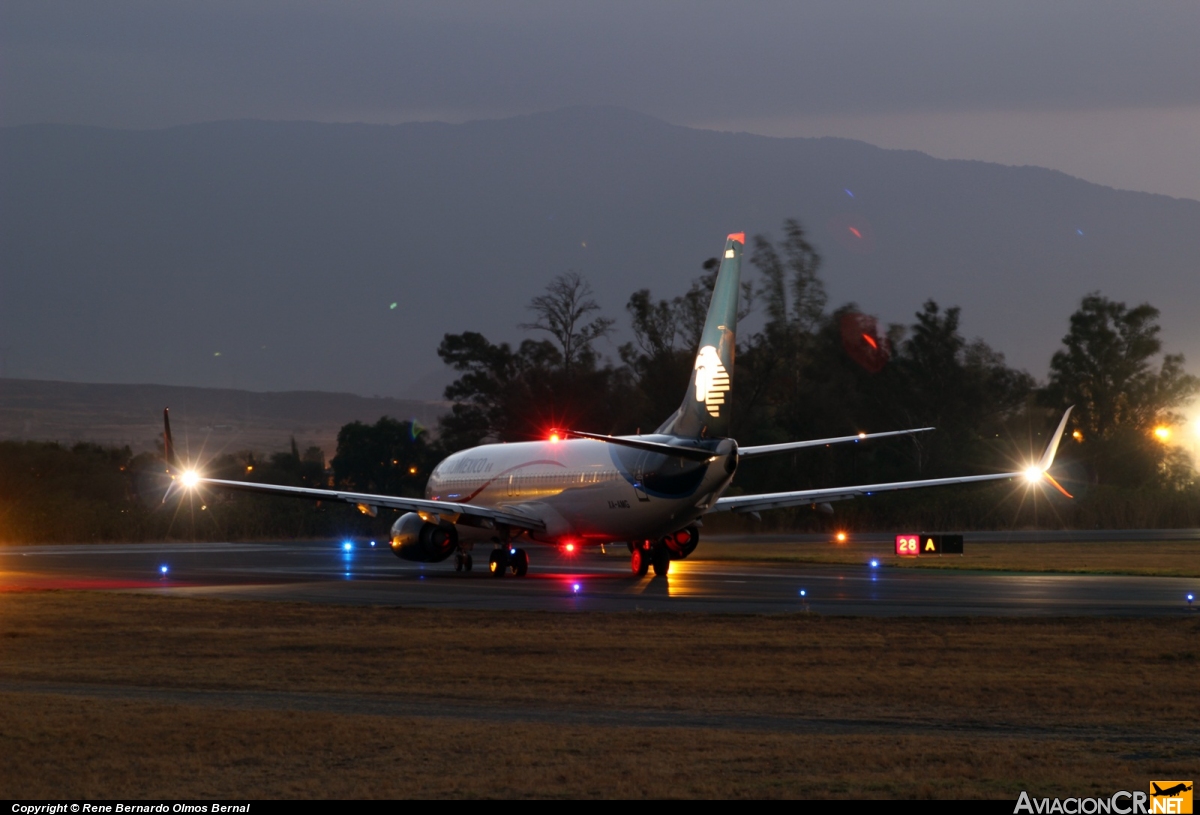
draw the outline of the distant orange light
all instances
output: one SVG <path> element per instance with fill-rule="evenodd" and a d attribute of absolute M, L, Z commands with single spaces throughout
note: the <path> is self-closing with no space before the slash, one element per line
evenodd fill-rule
<path fill-rule="evenodd" d="M 1083 441 L 1083 435 L 1080 430 L 1076 430 L 1072 432 L 1072 436 L 1076 441 L 1081 442 Z"/>
<path fill-rule="evenodd" d="M 838 543 L 844 543 L 847 539 L 846 533 L 842 532 L 838 532 L 835 537 Z"/>
<path fill-rule="evenodd" d="M 1171 431 L 1169 427 L 1163 426 L 1158 426 L 1153 431 L 1156 438 L 1157 438 L 1161 441 L 1168 441 L 1171 435 Z"/>
<path fill-rule="evenodd" d="M 878 350 L 878 345 L 875 339 L 868 334 L 864 333 L 861 335 L 867 344 L 868 344 L 874 349 Z"/>

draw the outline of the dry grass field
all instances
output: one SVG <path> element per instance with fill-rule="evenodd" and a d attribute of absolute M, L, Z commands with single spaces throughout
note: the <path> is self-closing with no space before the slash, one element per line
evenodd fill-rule
<path fill-rule="evenodd" d="M 840 545 L 831 541 L 750 543 L 705 540 L 692 557 L 697 560 L 750 560 L 792 562 L 861 564 L 873 557 L 890 566 L 910 568 L 958 569 L 1031 572 L 1094 573 L 1200 577 L 1200 541 L 1011 542 L 970 543 L 969 536 L 963 554 L 938 557 L 896 557 L 891 543 L 866 543 L 851 538 Z"/>
<path fill-rule="evenodd" d="M 1200 757 L 1200 695 L 1195 693 L 1200 614 L 1160 619 L 852 619 L 805 615 L 749 616 L 505 613 L 233 602 L 122 594 L 46 592 L 0 594 L 0 792 L 9 797 L 359 797 L 442 796 L 1015 797 L 1022 788 L 1041 795 L 1082 795 L 1145 787 L 1148 778 L 1192 777 Z"/>

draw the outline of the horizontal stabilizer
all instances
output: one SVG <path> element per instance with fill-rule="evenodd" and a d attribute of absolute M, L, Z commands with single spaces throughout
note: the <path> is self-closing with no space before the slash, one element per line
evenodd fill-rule
<path fill-rule="evenodd" d="M 716 455 L 713 451 L 692 447 L 655 442 L 647 440 L 590 433 L 578 431 L 568 430 L 567 435 L 591 439 L 670 456 L 675 456 L 697 461 L 706 461 Z"/>

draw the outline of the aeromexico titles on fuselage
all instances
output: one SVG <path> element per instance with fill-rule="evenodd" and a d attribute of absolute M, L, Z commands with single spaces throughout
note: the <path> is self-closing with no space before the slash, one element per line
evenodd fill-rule
<path fill-rule="evenodd" d="M 616 437 L 567 429 L 545 441 L 484 445 L 449 456 L 432 473 L 423 499 L 206 478 L 178 462 L 164 410 L 164 443 L 168 463 L 176 482 L 186 488 L 208 487 L 351 503 L 374 516 L 381 508 L 404 512 L 392 527 L 392 550 L 404 559 L 435 562 L 454 555 L 457 568 L 471 570 L 473 546 L 481 542 L 495 545 L 488 562 L 492 574 L 524 574 L 530 561 L 518 542 L 530 539 L 573 549 L 583 543 L 628 542 L 633 572 L 643 576 L 652 565 L 657 575 L 667 574 L 672 559 L 686 557 L 698 544 L 700 516 L 719 511 L 750 513 L 781 507 L 823 504 L 884 491 L 1024 477 L 1030 484 L 1046 482 L 1065 492 L 1048 473 L 1070 414 L 1068 409 L 1039 461 L 1015 472 L 723 497 L 742 458 L 932 430 L 920 428 L 740 448 L 728 435 L 731 403 L 743 233 L 727 237 L 688 387 L 679 408 L 652 434 Z"/>

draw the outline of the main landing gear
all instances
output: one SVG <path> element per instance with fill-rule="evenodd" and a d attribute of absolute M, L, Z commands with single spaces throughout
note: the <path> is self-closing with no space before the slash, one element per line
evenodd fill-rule
<path fill-rule="evenodd" d="M 529 565 L 529 558 L 525 549 L 504 547 L 493 550 L 489 557 L 489 569 L 491 574 L 496 577 L 501 577 L 509 570 L 518 577 L 523 577 L 527 574 Z"/>
<path fill-rule="evenodd" d="M 631 545 L 631 571 L 638 577 L 645 577 L 652 566 L 656 577 L 666 577 L 670 571 L 671 553 L 667 546 L 660 542 L 643 541 Z"/>
<path fill-rule="evenodd" d="M 473 559 L 470 553 L 459 550 L 455 556 L 455 572 L 468 572 L 472 571 L 473 565 Z"/>

